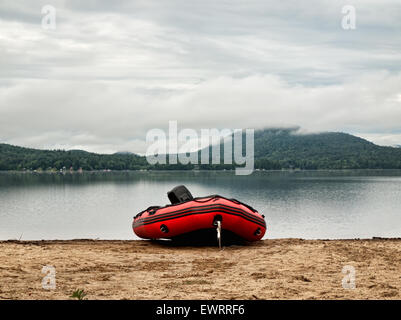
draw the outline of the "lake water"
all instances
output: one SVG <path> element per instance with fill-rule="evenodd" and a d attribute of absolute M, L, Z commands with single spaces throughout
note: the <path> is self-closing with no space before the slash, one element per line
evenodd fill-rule
<path fill-rule="evenodd" d="M 166 192 L 180 184 L 185 184 L 194 196 L 203 196 L 211 194 L 219 194 L 245 202 L 265 215 L 268 229 L 265 238 L 296 237 L 310 239 L 316 239 L 388 237 L 401 237 L 401 170 L 396 170 L 359 171 L 273 172 L 255 172 L 249 176 L 237 176 L 232 172 L 109 172 L 100 173 L 63 174 L 0 173 L 0 239 L 61 239 L 84 238 L 115 239 L 137 239 L 131 230 L 132 216 L 151 205 L 163 205 L 168 203 Z"/>

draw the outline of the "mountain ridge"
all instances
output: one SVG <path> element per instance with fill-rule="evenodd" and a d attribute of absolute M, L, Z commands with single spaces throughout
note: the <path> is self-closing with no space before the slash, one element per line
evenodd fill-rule
<path fill-rule="evenodd" d="M 298 128 L 269 128 L 255 131 L 254 140 L 255 169 L 311 169 L 401 169 L 401 148 L 379 146 L 365 139 L 341 132 L 299 133 Z M 190 164 L 186 165 L 180 164 L 151 165 L 147 162 L 146 157 L 126 152 L 117 152 L 113 154 L 99 154 L 82 150 L 41 150 L 16 146 L 0 143 L 0 170 L 36 170 L 41 169 L 45 170 L 54 169 L 58 170 L 71 167 L 75 170 L 81 168 L 85 170 L 101 170 L 105 169 L 118 170 L 136 170 L 143 169 L 166 170 L 190 170 L 195 168 L 204 169 L 233 169 L 236 165 L 215 164 L 198 165 Z"/>

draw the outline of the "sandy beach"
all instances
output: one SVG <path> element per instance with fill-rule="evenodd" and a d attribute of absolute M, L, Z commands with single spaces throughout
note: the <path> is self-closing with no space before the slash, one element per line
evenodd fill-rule
<path fill-rule="evenodd" d="M 186 247 L 147 241 L 113 241 L 91 240 L 51 241 L 0 241 L 0 299 L 68 299 L 75 290 L 84 289 L 88 299 L 401 299 L 401 239 L 339 240 L 319 240 L 279 239 L 261 241 L 252 245 L 226 247 L 220 251 L 214 247 Z M 42 280 L 45 274 L 41 272 L 45 265 L 54 266 L 56 271 L 56 289 L 42 289 Z M 355 289 L 343 289 L 343 267 L 348 265 L 355 268 Z"/>

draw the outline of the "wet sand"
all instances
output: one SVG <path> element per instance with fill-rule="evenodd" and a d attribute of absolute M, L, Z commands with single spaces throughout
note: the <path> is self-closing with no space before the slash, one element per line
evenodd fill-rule
<path fill-rule="evenodd" d="M 401 299 L 401 239 L 339 240 L 319 240 L 279 239 L 261 241 L 251 245 L 226 247 L 220 251 L 214 247 L 186 247 L 147 241 L 113 241 L 91 240 L 51 241 L 0 241 L 0 299 L 69 299 L 75 289 L 84 289 L 88 299 Z M 42 289 L 42 280 L 45 275 L 41 271 L 44 265 L 54 266 L 56 271 L 56 289 Z M 344 275 L 342 269 L 346 264 L 355 268 L 355 289 L 343 289 L 342 282 Z"/>

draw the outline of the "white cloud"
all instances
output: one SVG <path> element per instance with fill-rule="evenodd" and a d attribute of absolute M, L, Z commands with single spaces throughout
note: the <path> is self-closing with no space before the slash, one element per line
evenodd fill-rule
<path fill-rule="evenodd" d="M 356 135 L 360 137 L 368 140 L 378 145 L 387 146 L 397 147 L 401 147 L 401 134 L 358 134 Z"/>
<path fill-rule="evenodd" d="M 189 89 L 171 91 L 158 95 L 148 94 L 140 90 L 133 90 L 128 82 L 92 83 L 64 81 L 52 82 L 45 80 L 28 81 L 11 88 L 1 88 L 0 93 L 0 104 L 5 107 L 0 108 L 0 125 L 3 139 L 16 144 L 27 144 L 38 147 L 47 147 L 61 144 L 68 148 L 75 148 L 79 145 L 91 150 L 106 152 L 124 150 L 142 152 L 144 144 L 132 141 L 145 139 L 146 131 L 153 128 L 167 129 L 168 120 L 177 120 L 180 128 L 260 128 L 268 126 L 289 126 L 298 125 L 311 131 L 337 130 L 356 133 L 372 130 L 390 132 L 399 130 L 401 115 L 401 103 L 395 99 L 400 92 L 401 74 L 380 73 L 358 78 L 340 85 L 322 86 L 314 87 L 289 84 L 276 76 L 253 76 L 245 78 L 232 78 L 222 77 L 203 82 Z"/>

